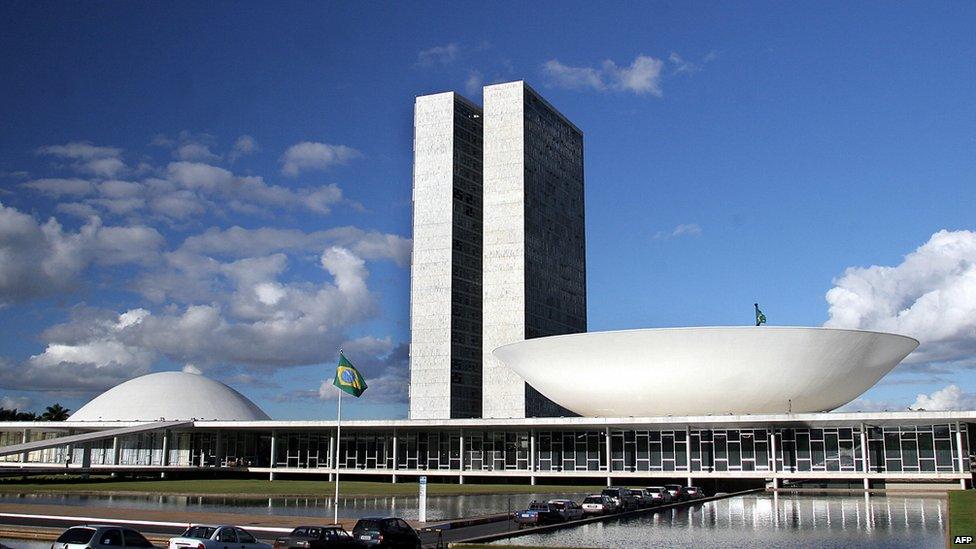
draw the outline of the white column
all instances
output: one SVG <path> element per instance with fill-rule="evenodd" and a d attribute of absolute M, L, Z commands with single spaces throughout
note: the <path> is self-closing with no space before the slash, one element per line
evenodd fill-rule
<path fill-rule="evenodd" d="M 966 473 L 966 457 L 963 451 L 961 426 L 960 422 L 957 421 L 955 425 L 956 429 L 956 442 L 959 467 L 959 473 Z M 960 486 L 964 491 L 966 488 L 966 478 L 960 478 Z"/>
<path fill-rule="evenodd" d="M 464 464 L 465 458 L 464 443 L 464 439 L 463 430 L 461 430 L 459 437 L 460 453 L 460 457 L 459 484 L 464 484 Z"/>
<path fill-rule="evenodd" d="M 770 457 L 768 466 L 770 470 L 773 482 L 773 486 L 774 490 L 779 489 L 779 480 L 777 468 L 777 457 L 776 428 L 768 429 L 769 434 L 768 438 L 769 442 L 769 455 Z"/>
<path fill-rule="evenodd" d="M 862 423 L 860 426 L 860 435 L 861 457 L 863 471 L 865 476 L 863 478 L 863 489 L 866 491 L 870 489 L 870 480 L 868 476 L 870 472 L 870 467 L 868 447 L 868 441 L 866 431 L 866 426 Z"/>
<path fill-rule="evenodd" d="M 30 429 L 24 429 L 22 435 L 22 443 L 25 444 L 30 442 Z M 29 452 L 22 452 L 20 461 L 23 463 L 27 463 L 29 458 Z"/>
<path fill-rule="evenodd" d="M 162 443 L 161 460 L 160 465 L 164 468 L 168 465 L 169 461 L 168 456 L 169 449 L 168 445 L 169 435 L 169 431 L 165 429 L 162 433 Z M 160 472 L 160 478 L 166 478 L 166 474 L 165 470 Z"/>
<path fill-rule="evenodd" d="M 269 473 L 269 481 L 275 480 L 275 472 L 274 470 L 276 466 L 277 458 L 276 431 L 272 429 L 271 434 L 270 444 L 269 461 L 269 467 L 271 470 Z"/>
<path fill-rule="evenodd" d="M 112 438 L 112 464 L 117 467 L 121 465 L 120 462 L 120 454 L 119 439 L 117 436 Z"/>
<path fill-rule="evenodd" d="M 606 455 L 607 469 L 606 486 L 612 486 L 612 481 L 611 477 L 612 469 L 612 462 L 611 439 L 610 429 L 608 426 L 605 430 L 605 441 L 606 447 L 605 451 Z"/>
<path fill-rule="evenodd" d="M 397 477 L 396 472 L 398 468 L 397 443 L 397 432 L 394 428 L 392 439 L 392 443 L 393 463 L 392 467 L 394 472 L 392 476 L 392 483 L 397 483 Z M 463 458 L 463 447 L 462 449 L 462 460 Z"/>
<path fill-rule="evenodd" d="M 335 470 L 335 466 L 337 461 L 337 457 L 335 454 L 335 438 L 334 434 L 330 434 L 329 447 L 329 459 L 330 463 L 329 464 L 330 470 Z M 331 482 L 334 480 L 334 475 L 331 471 L 328 475 L 328 481 Z"/>
<path fill-rule="evenodd" d="M 536 471 L 536 433 L 535 429 L 530 429 L 530 454 L 529 459 L 530 481 L 530 485 L 536 485 L 536 478 L 534 474 Z"/>
<path fill-rule="evenodd" d="M 220 468 L 223 464 L 222 453 L 221 435 L 221 431 L 217 431 L 215 434 L 215 445 L 214 449 L 215 459 L 215 466 Z"/>

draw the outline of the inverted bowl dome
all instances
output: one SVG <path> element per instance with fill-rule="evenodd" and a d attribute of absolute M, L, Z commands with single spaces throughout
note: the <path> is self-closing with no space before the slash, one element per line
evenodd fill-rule
<path fill-rule="evenodd" d="M 154 421 L 162 419 L 169 420 L 269 420 L 269 416 L 245 396 L 223 383 L 195 374 L 171 371 L 143 375 L 117 385 L 91 400 L 70 416 L 70 421 Z"/>
<path fill-rule="evenodd" d="M 918 346 L 919 341 L 902 335 L 816 327 L 743 327 L 668 328 L 586 333 L 538 338 L 498 347 L 493 354 L 549 399 L 582 416 L 599 417 L 823 412 L 845 405 L 871 387 Z"/>

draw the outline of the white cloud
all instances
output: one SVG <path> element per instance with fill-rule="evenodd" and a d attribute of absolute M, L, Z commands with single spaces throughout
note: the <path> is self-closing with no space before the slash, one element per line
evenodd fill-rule
<path fill-rule="evenodd" d="M 282 158 L 282 173 L 289 176 L 296 176 L 305 171 L 326 169 L 333 165 L 344 164 L 351 160 L 362 156 L 360 152 L 350 147 L 343 145 L 334 145 L 323 143 L 306 141 L 293 145 L 287 149 Z"/>
<path fill-rule="evenodd" d="M 234 143 L 232 150 L 228 155 L 229 162 L 233 162 L 246 155 L 252 154 L 259 151 L 260 149 L 255 139 L 249 135 L 240 135 Z"/>
<path fill-rule="evenodd" d="M 465 89 L 468 95 L 473 96 L 481 93 L 484 82 L 482 75 L 475 71 L 469 72 L 469 75 L 465 82 Z"/>
<path fill-rule="evenodd" d="M 0 398 L 0 407 L 9 410 L 18 410 L 22 411 L 30 407 L 33 401 L 28 397 L 13 397 L 5 395 Z"/>
<path fill-rule="evenodd" d="M 63 158 L 89 160 L 100 158 L 111 158 L 121 156 L 122 150 L 114 147 L 96 146 L 86 141 L 80 142 L 73 142 L 62 145 L 55 145 L 42 147 L 36 150 L 38 154 L 49 155 Z"/>
<path fill-rule="evenodd" d="M 686 237 L 696 237 L 702 234 L 702 229 L 697 223 L 692 223 L 688 224 L 680 224 L 669 231 L 659 231 L 654 234 L 654 239 L 659 240 L 665 240 L 673 238 Z"/>
<path fill-rule="evenodd" d="M 686 60 L 676 52 L 671 52 L 668 59 L 672 66 L 675 74 L 693 74 L 698 72 L 702 69 L 700 66 L 692 62 Z"/>
<path fill-rule="evenodd" d="M 63 145 L 57 145 L 42 147 L 36 150 L 36 154 L 75 160 L 72 166 L 76 171 L 100 177 L 114 177 L 126 170 L 126 165 L 120 158 L 122 150 L 114 147 L 96 146 L 88 142 L 73 142 Z"/>
<path fill-rule="evenodd" d="M 910 407 L 915 410 L 969 410 L 976 409 L 976 394 L 968 393 L 964 393 L 956 384 L 950 384 L 944 388 L 934 392 L 930 395 L 922 394 L 918 394 L 916 399 Z"/>
<path fill-rule="evenodd" d="M 460 51 L 460 47 L 455 43 L 450 43 L 445 45 L 432 47 L 419 52 L 417 64 L 421 66 L 430 66 L 436 64 L 441 64 L 446 65 L 456 60 Z"/>
<path fill-rule="evenodd" d="M 552 85 L 572 89 L 590 89 L 598 91 L 607 91 L 630 92 L 639 95 L 651 94 L 660 98 L 663 94 L 660 84 L 663 61 L 649 56 L 638 55 L 629 66 L 618 66 L 613 60 L 605 60 L 599 68 L 591 67 L 577 67 L 566 65 L 554 59 L 543 64 L 543 70 Z"/>
<path fill-rule="evenodd" d="M 146 261 L 156 254 L 164 243 L 163 237 L 154 229 L 142 226 L 121 227 L 103 226 L 99 218 L 93 217 L 76 232 L 67 231 L 53 218 L 42 224 L 31 216 L 0 203 L 0 304 L 69 290 L 75 285 L 81 273 L 92 264 L 109 265 Z"/>
<path fill-rule="evenodd" d="M 173 153 L 175 157 L 181 160 L 186 161 L 212 162 L 219 161 L 221 157 L 211 152 L 208 145 L 201 143 L 186 143 L 176 148 Z"/>
<path fill-rule="evenodd" d="M 894 266 L 849 267 L 826 294 L 830 317 L 825 326 L 832 327 L 874 330 L 904 334 L 918 339 L 922 345 L 909 357 L 908 362 L 962 362 L 970 359 L 976 351 L 976 233 L 969 231 L 952 231 L 942 230 L 932 235 L 926 243 L 904 257 L 903 262 Z"/>
<path fill-rule="evenodd" d="M 88 180 L 76 178 L 49 178 L 33 180 L 22 184 L 22 186 L 34 190 L 51 197 L 58 198 L 65 196 L 72 196 L 77 197 L 86 196 L 94 192 L 95 186 Z"/>
<path fill-rule="evenodd" d="M 193 364 L 187 363 L 182 367 L 182 372 L 187 373 L 198 375 L 202 375 L 202 370 Z"/>

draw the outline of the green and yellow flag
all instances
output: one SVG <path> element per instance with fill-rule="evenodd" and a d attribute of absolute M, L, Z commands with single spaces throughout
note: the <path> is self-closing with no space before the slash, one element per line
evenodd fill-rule
<path fill-rule="evenodd" d="M 767 323 L 766 317 L 762 311 L 758 308 L 758 303 L 754 304 L 755 310 L 755 315 L 756 327 Z"/>
<path fill-rule="evenodd" d="M 360 397 L 367 388 L 367 384 L 362 376 L 349 360 L 348 360 L 340 350 L 340 356 L 333 385 L 345 392 L 356 397 Z"/>

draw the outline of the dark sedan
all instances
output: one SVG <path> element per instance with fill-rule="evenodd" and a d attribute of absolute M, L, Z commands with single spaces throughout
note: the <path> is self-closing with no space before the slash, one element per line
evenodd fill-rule
<path fill-rule="evenodd" d="M 274 549 L 343 549 L 360 548 L 364 545 L 358 541 L 350 534 L 340 527 L 332 526 L 325 527 L 319 526 L 304 526 L 296 528 L 287 536 L 276 539 L 274 543 Z"/>

